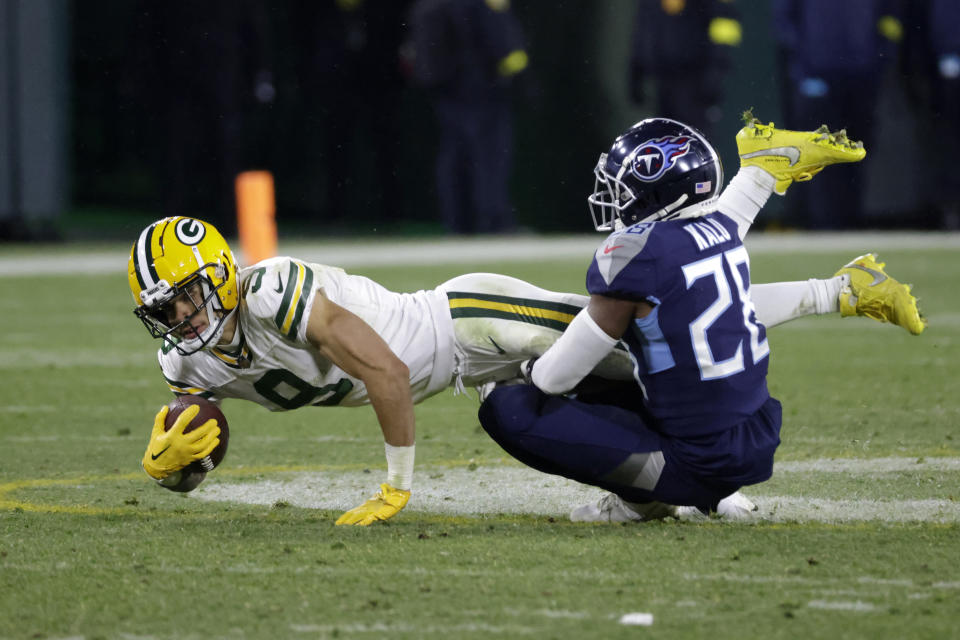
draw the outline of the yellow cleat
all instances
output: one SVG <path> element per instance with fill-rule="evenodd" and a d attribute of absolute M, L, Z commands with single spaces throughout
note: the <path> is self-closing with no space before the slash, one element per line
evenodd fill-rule
<path fill-rule="evenodd" d="M 367 526 L 375 522 L 389 519 L 405 507 L 410 497 L 410 491 L 397 489 L 388 484 L 384 483 L 380 485 L 380 490 L 371 498 L 359 506 L 347 511 L 336 520 L 335 525 L 348 525 Z"/>
<path fill-rule="evenodd" d="M 831 133 L 825 124 L 815 131 L 794 131 L 775 128 L 774 123 L 765 125 L 755 118 L 750 110 L 743 114 L 745 126 L 735 135 L 742 166 L 757 166 L 770 174 L 776 179 L 775 192 L 782 196 L 793 181 L 807 181 L 828 165 L 860 161 L 867 155 L 862 142 L 849 140 L 844 129 Z"/>
<path fill-rule="evenodd" d="M 878 262 L 876 254 L 868 253 L 855 259 L 840 269 L 834 276 L 848 276 L 849 282 L 842 289 L 839 297 L 841 316 L 866 316 L 882 322 L 889 322 L 904 328 L 914 335 L 919 335 L 925 329 L 927 322 L 918 309 L 916 298 L 911 294 L 909 285 L 902 284 L 884 272 L 884 263 Z"/>

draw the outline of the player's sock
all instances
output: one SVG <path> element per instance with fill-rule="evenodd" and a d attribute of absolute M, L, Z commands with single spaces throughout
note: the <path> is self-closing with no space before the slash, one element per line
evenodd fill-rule
<path fill-rule="evenodd" d="M 774 191 L 775 179 L 771 174 L 756 166 L 747 166 L 740 169 L 721 194 L 717 203 L 717 209 L 738 223 L 738 235 L 743 239 L 759 212 Z"/>
<path fill-rule="evenodd" d="M 757 319 L 768 328 L 806 315 L 823 314 L 839 311 L 839 293 L 844 284 L 844 278 L 840 276 L 827 279 L 810 279 L 806 281 L 759 284 L 752 285 L 750 291 L 756 309 Z"/>

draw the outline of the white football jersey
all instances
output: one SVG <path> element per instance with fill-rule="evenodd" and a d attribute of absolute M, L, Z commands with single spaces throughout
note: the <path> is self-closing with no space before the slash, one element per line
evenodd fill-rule
<path fill-rule="evenodd" d="M 441 290 L 395 293 L 367 278 L 345 273 L 342 269 L 300 261 L 286 256 L 268 259 L 241 270 L 238 277 L 243 296 L 237 311 L 238 324 L 233 343 L 184 356 L 166 345 L 157 353 L 163 374 L 173 393 L 201 395 L 215 401 L 225 398 L 240 398 L 256 402 L 274 411 L 294 409 L 304 406 L 357 406 L 369 403 L 365 385 L 324 358 L 305 338 L 308 319 L 318 291 L 337 304 L 354 313 L 372 327 L 408 367 L 414 402 L 418 402 L 449 386 L 453 378 L 455 365 L 452 324 L 447 297 Z"/>

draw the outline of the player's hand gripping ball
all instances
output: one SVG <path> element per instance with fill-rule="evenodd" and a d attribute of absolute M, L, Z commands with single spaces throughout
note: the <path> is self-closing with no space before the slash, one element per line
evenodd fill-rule
<path fill-rule="evenodd" d="M 229 436 L 229 429 L 224 415 L 215 404 L 197 396 L 181 396 L 160 410 L 156 416 L 151 439 L 142 461 L 143 469 L 164 487 L 177 492 L 191 491 L 203 481 L 207 472 L 213 470 L 223 459 L 226 453 Z"/>
<path fill-rule="evenodd" d="M 208 421 L 215 420 L 220 430 L 218 437 L 219 443 L 210 453 L 190 463 L 188 467 L 192 472 L 210 472 L 219 465 L 226 455 L 229 437 L 229 430 L 226 418 L 217 405 L 199 396 L 186 395 L 175 398 L 168 406 L 168 411 L 164 425 L 165 432 L 169 432 L 175 425 L 177 418 L 192 406 L 198 406 L 199 410 L 182 431 L 184 435 L 190 434 L 194 430 L 205 426 Z"/>

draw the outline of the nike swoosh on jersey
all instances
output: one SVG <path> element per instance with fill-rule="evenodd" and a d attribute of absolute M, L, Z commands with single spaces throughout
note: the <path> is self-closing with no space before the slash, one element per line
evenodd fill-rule
<path fill-rule="evenodd" d="M 151 454 L 151 459 L 155 461 L 157 459 L 168 449 L 170 448 L 170 445 L 166 447 L 158 453 L 156 454 Z"/>
<path fill-rule="evenodd" d="M 614 250 L 618 248 L 620 248 L 624 246 L 625 245 L 616 245 L 612 246 L 604 247 L 604 251 L 603 252 L 605 255 L 608 254 Z"/>
<path fill-rule="evenodd" d="M 800 155 L 800 151 L 797 147 L 786 146 L 760 150 L 739 156 L 743 159 L 765 156 L 781 156 L 790 159 L 789 166 L 793 166 L 798 162 Z"/>
<path fill-rule="evenodd" d="M 282 293 L 283 291 L 283 283 L 282 278 L 279 273 L 278 276 L 278 285 L 276 289 L 274 290 L 278 293 Z"/>
<path fill-rule="evenodd" d="M 857 264 L 854 264 L 849 267 L 858 269 L 864 271 L 873 276 L 874 280 L 869 286 L 875 286 L 887 279 L 888 277 L 886 274 L 865 266 Z"/>

